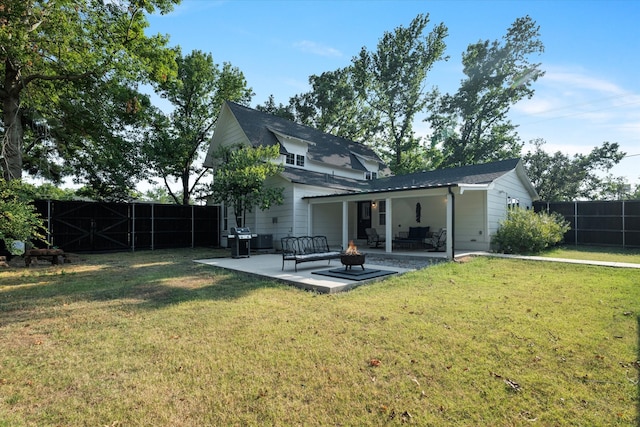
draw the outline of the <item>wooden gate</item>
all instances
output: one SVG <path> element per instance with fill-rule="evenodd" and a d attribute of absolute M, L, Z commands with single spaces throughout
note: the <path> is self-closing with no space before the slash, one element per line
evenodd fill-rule
<path fill-rule="evenodd" d="M 50 243 L 54 246 L 62 248 L 66 251 L 72 252 L 77 251 L 107 251 L 128 250 L 130 246 L 130 205 L 115 203 L 92 203 L 72 201 L 46 201 L 47 205 L 45 218 L 48 218 L 48 228 L 50 232 Z"/>
<path fill-rule="evenodd" d="M 204 246 L 216 247 L 220 245 L 219 220 L 219 206 L 189 206 L 140 203 L 114 203 L 67 201 L 37 200 L 34 204 L 47 224 L 50 244 L 70 252 L 127 251 L 131 250 Z"/>

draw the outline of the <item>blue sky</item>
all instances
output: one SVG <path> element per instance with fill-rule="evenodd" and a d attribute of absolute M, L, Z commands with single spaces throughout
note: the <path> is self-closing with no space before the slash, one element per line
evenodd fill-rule
<path fill-rule="evenodd" d="M 640 184 L 640 7 L 639 0 L 518 0 L 487 1 L 477 0 L 316 1 L 234 0 L 184 0 L 169 15 L 151 15 L 149 33 L 169 34 L 171 46 L 180 45 L 184 54 L 196 49 L 213 54 L 215 63 L 229 62 L 243 72 L 255 94 L 250 106 L 264 103 L 272 93 L 277 103 L 287 104 L 290 97 L 309 90 L 308 76 L 347 66 L 362 47 L 374 50 L 383 33 L 408 24 L 420 13 L 430 15 L 429 31 L 435 24 L 444 23 L 449 29 L 446 53 L 451 59 L 436 64 L 428 77 L 427 88 L 436 86 L 443 92 L 455 93 L 462 77 L 461 55 L 472 42 L 500 39 L 516 18 L 529 15 L 539 24 L 545 53 L 530 60 L 541 63 L 546 75 L 534 84 L 536 92 L 531 100 L 522 101 L 512 108 L 511 117 L 524 141 L 540 138 L 545 139 L 547 152 L 561 151 L 566 154 L 585 153 L 605 141 L 617 142 L 628 155 L 612 172 L 617 176 L 625 176 L 629 182 Z M 428 123 L 418 122 L 416 128 L 419 135 L 429 135 Z"/>

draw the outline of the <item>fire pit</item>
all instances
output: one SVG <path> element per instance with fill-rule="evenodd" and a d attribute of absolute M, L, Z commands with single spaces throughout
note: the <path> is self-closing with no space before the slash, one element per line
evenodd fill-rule
<path fill-rule="evenodd" d="M 345 267 L 345 270 L 349 270 L 355 265 L 360 265 L 364 271 L 365 254 L 359 252 L 353 242 L 354 241 L 350 241 L 347 250 L 340 256 L 341 262 Z"/>

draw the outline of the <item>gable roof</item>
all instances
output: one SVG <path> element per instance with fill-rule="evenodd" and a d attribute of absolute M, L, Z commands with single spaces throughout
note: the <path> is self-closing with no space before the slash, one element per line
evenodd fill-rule
<path fill-rule="evenodd" d="M 380 169 L 387 169 L 379 157 L 370 147 L 341 137 L 335 136 L 295 122 L 228 101 L 224 104 L 233 115 L 242 129 L 250 144 L 254 146 L 279 144 L 277 135 L 284 136 L 304 141 L 309 143 L 307 156 L 308 160 L 329 164 L 334 166 L 364 171 L 366 169 L 356 156 L 372 160 L 378 163 Z"/>

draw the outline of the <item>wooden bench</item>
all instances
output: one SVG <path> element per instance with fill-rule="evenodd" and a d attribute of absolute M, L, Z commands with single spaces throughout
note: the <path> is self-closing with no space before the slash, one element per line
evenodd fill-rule
<path fill-rule="evenodd" d="M 341 258 L 341 251 L 332 251 L 329 247 L 326 236 L 302 236 L 300 237 L 285 237 L 281 239 L 283 260 L 282 270 L 284 270 L 285 261 L 295 261 L 295 272 L 299 263 L 324 260 L 328 260 Z"/>
<path fill-rule="evenodd" d="M 45 259 L 50 261 L 52 265 L 56 265 L 60 264 L 60 258 L 62 258 L 64 262 L 68 262 L 67 256 L 62 249 L 30 249 L 25 252 L 24 256 L 25 262 L 25 266 L 29 267 L 34 259 Z"/>

